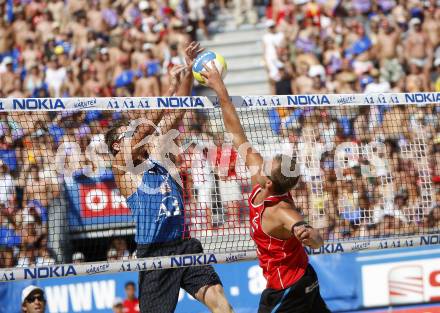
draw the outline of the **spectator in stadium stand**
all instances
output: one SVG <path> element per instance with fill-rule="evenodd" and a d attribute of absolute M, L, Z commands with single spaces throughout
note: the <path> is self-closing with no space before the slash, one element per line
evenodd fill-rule
<path fill-rule="evenodd" d="M 80 264 L 84 262 L 85 262 L 85 257 L 83 253 L 78 251 L 79 252 L 75 252 L 72 256 L 72 263 L 75 264 Z"/>
<path fill-rule="evenodd" d="M 25 211 L 22 211 L 17 217 L 17 221 L 21 234 L 21 244 L 19 252 L 17 258 L 17 267 L 27 267 L 32 266 L 36 264 L 37 250 L 38 242 L 40 238 L 38 231 L 38 224 L 33 215 L 29 214 Z"/>
<path fill-rule="evenodd" d="M 383 18 L 377 36 L 377 40 L 373 47 L 373 51 L 379 60 L 381 70 L 380 75 L 383 80 L 393 83 L 397 83 L 404 75 L 404 71 L 399 58 L 399 50 L 401 38 L 402 37 L 401 30 L 397 25 L 391 23 L 388 18 Z"/>
<path fill-rule="evenodd" d="M 14 206 L 15 196 L 15 184 L 13 179 L 7 166 L 4 161 L 0 159 L 0 204 L 4 205 L 7 209 Z"/>
<path fill-rule="evenodd" d="M 44 313 L 46 309 L 46 300 L 44 292 L 42 288 L 32 285 L 30 285 L 22 290 L 21 299 L 21 313 Z"/>
<path fill-rule="evenodd" d="M 112 307 L 113 313 L 125 313 L 124 311 L 123 300 L 121 298 L 117 297 L 116 297 L 113 302 L 113 306 Z"/>
<path fill-rule="evenodd" d="M 390 80 L 381 79 L 380 76 L 379 70 L 375 68 L 371 68 L 369 71 L 369 75 L 371 80 L 366 84 L 365 88 L 364 93 L 384 93 L 389 92 L 391 91 L 391 87 L 389 81 Z"/>
<path fill-rule="evenodd" d="M 127 243 L 125 239 L 121 238 L 115 238 L 112 242 L 111 246 L 115 249 L 117 254 L 117 258 L 121 260 L 128 260 L 130 256 L 130 253 L 127 247 Z"/>
<path fill-rule="evenodd" d="M 263 37 L 264 58 L 265 66 L 269 76 L 269 80 L 272 90 L 272 95 L 275 92 L 274 87 L 275 82 L 280 79 L 279 68 L 282 64 L 281 60 L 280 60 L 278 55 L 277 50 L 282 44 L 284 40 L 284 33 L 276 31 L 276 23 L 272 20 L 266 20 L 265 24 L 267 32 Z"/>
<path fill-rule="evenodd" d="M 424 74 L 428 77 L 425 78 L 428 79 L 429 71 L 431 68 L 433 59 L 433 48 L 431 42 L 428 36 L 423 29 L 422 22 L 419 17 L 414 17 L 410 20 L 409 25 L 410 29 L 407 37 L 405 43 L 405 58 L 407 63 L 411 66 L 416 66 L 424 70 Z"/>
<path fill-rule="evenodd" d="M 0 66 L 0 87 L 2 91 L 6 94 L 7 94 L 11 93 L 14 89 L 14 85 L 15 81 L 19 79 L 18 75 L 14 72 L 13 65 L 13 61 L 12 57 L 8 56 L 7 56 L 5 57 L 4 57 L 2 62 Z"/>
<path fill-rule="evenodd" d="M 205 12 L 206 4 L 207 0 L 187 0 L 189 12 L 188 16 L 190 21 L 193 28 L 194 29 L 201 28 L 203 32 L 206 39 L 209 39 L 209 32 L 206 23 L 207 18 Z M 191 39 L 195 40 L 198 38 L 194 37 Z"/>
<path fill-rule="evenodd" d="M 207 159 L 209 147 L 201 147 L 198 145 L 192 144 L 186 151 L 187 154 L 184 158 L 185 166 L 191 174 L 187 176 L 191 179 L 190 185 L 188 189 L 191 195 L 191 200 L 194 206 L 201 207 L 190 211 L 197 215 L 192 217 L 192 222 L 195 227 L 203 227 L 205 224 L 207 229 L 212 229 L 214 204 L 213 197 L 215 194 L 215 177 L 213 171 L 214 164 Z M 191 139 L 199 143 L 203 140 L 200 133 L 199 126 L 192 127 L 195 134 Z M 206 224 L 200 222 L 200 216 L 197 216 L 199 213 L 206 216 Z M 215 222 L 218 223 L 217 219 Z"/>
<path fill-rule="evenodd" d="M 140 312 L 139 307 L 139 301 L 136 296 L 136 286 L 134 282 L 130 281 L 124 284 L 126 285 L 124 286 L 126 295 L 126 299 L 123 301 L 124 313 L 138 313 Z"/>
<path fill-rule="evenodd" d="M 116 249 L 112 248 L 110 248 L 107 252 L 107 260 L 110 261 L 115 261 L 119 259 L 118 256 Z"/>
<path fill-rule="evenodd" d="M 161 69 L 159 61 L 155 59 L 152 49 L 153 45 L 146 43 L 143 48 L 147 57 L 140 67 L 143 75 L 135 81 L 135 88 L 134 95 L 138 97 L 156 97 L 160 95 L 160 85 L 159 76 Z"/>
<path fill-rule="evenodd" d="M 238 153 L 235 148 L 225 145 L 217 147 L 216 159 L 213 163 L 216 167 L 217 175 L 219 180 L 218 182 L 219 186 L 220 200 L 223 206 L 223 222 L 231 229 L 240 226 L 239 201 L 243 192 L 239 177 L 236 170 Z"/>
<path fill-rule="evenodd" d="M 257 15 L 252 0 L 235 0 L 233 1 L 234 5 L 234 16 L 236 28 L 242 24 L 246 21 L 250 24 L 256 24 L 257 22 Z"/>

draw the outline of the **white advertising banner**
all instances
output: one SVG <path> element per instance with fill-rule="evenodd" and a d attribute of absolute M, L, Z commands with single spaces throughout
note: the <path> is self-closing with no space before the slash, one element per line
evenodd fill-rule
<path fill-rule="evenodd" d="M 368 265 L 362 266 L 362 275 L 363 305 L 366 307 L 381 306 L 405 304 L 440 301 L 440 258 L 433 258 L 431 259 L 423 259 L 411 261 L 406 261 Z"/>

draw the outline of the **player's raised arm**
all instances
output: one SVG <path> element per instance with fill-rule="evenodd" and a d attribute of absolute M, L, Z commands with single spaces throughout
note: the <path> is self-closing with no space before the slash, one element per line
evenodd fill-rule
<path fill-rule="evenodd" d="M 213 61 L 209 66 L 204 65 L 206 71 L 201 72 L 201 74 L 205 80 L 206 85 L 214 90 L 217 94 L 221 108 L 226 131 L 233 135 L 233 144 L 245 162 L 246 166 L 249 168 L 251 175 L 252 186 L 258 183 L 259 178 L 263 177 L 261 173 L 264 161 L 260 153 L 252 147 L 247 138 L 241 123 L 237 112 L 233 104 L 230 100 L 228 92 L 219 72 L 218 71 Z"/>
<path fill-rule="evenodd" d="M 192 68 L 194 61 L 198 54 L 204 50 L 198 42 L 192 42 L 185 50 L 185 60 L 186 64 L 179 66 L 172 70 L 170 89 L 167 96 L 189 96 L 191 93 L 194 77 L 193 79 Z M 168 130 L 176 128 L 178 123 L 181 121 L 187 110 L 173 110 L 167 111 L 167 114 L 163 118 L 158 126 L 161 130 L 165 134 Z"/>
<path fill-rule="evenodd" d="M 268 207 L 265 216 L 270 219 L 274 220 L 277 225 L 282 225 L 286 233 L 290 232 L 297 237 L 300 242 L 304 245 L 316 249 L 323 245 L 323 240 L 321 236 L 317 230 L 304 221 L 303 217 L 298 211 L 294 209 L 292 203 L 285 202 L 281 202 L 276 206 Z"/>

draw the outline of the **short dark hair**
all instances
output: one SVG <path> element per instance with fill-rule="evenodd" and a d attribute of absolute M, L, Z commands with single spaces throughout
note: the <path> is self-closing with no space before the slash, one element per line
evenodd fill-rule
<path fill-rule="evenodd" d="M 124 288 L 128 288 L 126 287 L 131 286 L 134 288 L 135 288 L 135 283 L 133 281 L 129 281 L 125 283 Z"/>
<path fill-rule="evenodd" d="M 299 176 L 296 172 L 292 177 L 288 176 L 285 176 L 282 169 L 283 165 L 282 163 L 283 159 L 291 162 L 288 163 L 289 169 L 287 169 L 291 172 L 295 171 L 296 166 L 297 164 L 297 160 L 296 155 L 291 156 L 279 154 L 274 157 L 274 161 L 278 163 L 276 167 L 271 170 L 271 174 L 269 177 L 273 184 L 273 188 L 274 192 L 278 194 L 282 194 L 287 192 L 291 189 L 295 187 L 299 180 Z"/>
<path fill-rule="evenodd" d="M 126 122 L 123 120 L 122 120 L 118 122 L 117 121 L 116 125 L 109 129 L 105 135 L 105 142 L 113 156 L 115 156 L 117 153 L 118 152 L 113 149 L 113 144 L 118 138 L 120 134 L 118 134 L 118 130 L 123 126 L 126 126 Z"/>

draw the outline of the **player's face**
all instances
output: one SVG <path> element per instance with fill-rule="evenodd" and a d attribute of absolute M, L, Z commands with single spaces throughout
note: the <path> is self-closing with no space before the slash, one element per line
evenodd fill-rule
<path fill-rule="evenodd" d="M 125 289 L 127 297 L 127 298 L 132 299 L 135 297 L 135 290 L 134 286 L 130 285 L 128 285 Z"/>
<path fill-rule="evenodd" d="M 29 313 L 45 313 L 46 301 L 43 294 L 39 291 L 35 292 L 30 294 L 26 299 L 23 305 L 24 312 Z"/>
<path fill-rule="evenodd" d="M 121 150 L 121 146 L 122 142 L 124 139 L 126 132 L 128 128 L 129 127 L 123 126 L 118 129 L 118 134 L 117 139 L 113 142 L 112 147 L 114 150 L 119 152 Z"/>

